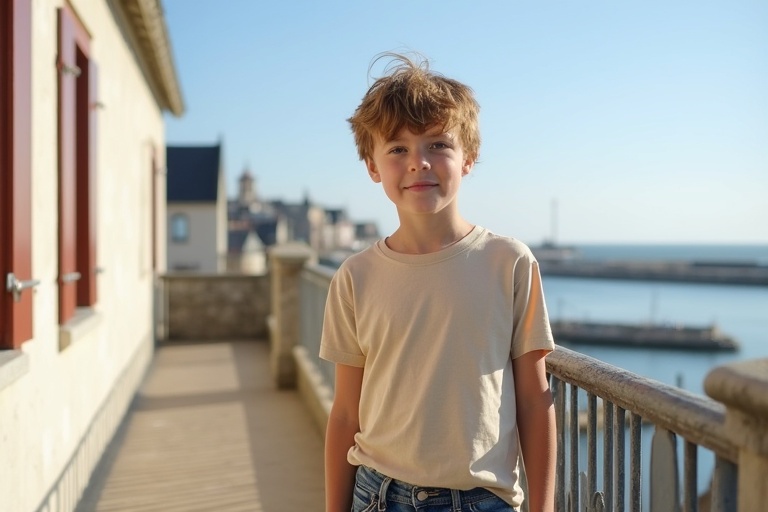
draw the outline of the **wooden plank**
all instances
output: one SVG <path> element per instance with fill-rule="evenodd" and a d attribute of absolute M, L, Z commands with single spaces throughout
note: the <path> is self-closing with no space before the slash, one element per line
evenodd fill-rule
<path fill-rule="evenodd" d="M 307 409 L 295 391 L 276 391 L 270 383 L 267 341 L 255 342 L 224 342 L 166 345 L 158 349 L 152 369 L 136 397 L 128 417 L 99 466 L 77 510 L 97 512 L 139 510 L 145 512 L 164 511 L 273 512 L 324 511 L 323 441 Z"/>

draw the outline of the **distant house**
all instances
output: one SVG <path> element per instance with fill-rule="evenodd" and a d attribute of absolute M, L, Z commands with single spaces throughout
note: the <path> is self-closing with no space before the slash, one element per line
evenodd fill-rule
<path fill-rule="evenodd" d="M 206 273 L 217 273 L 226 270 L 227 236 L 227 210 L 224 172 L 222 168 L 221 145 L 208 146 L 167 146 L 167 201 L 168 233 L 167 266 L 170 271 L 190 271 Z"/>
<path fill-rule="evenodd" d="M 235 198 L 228 200 L 227 215 L 228 225 L 227 271 L 248 274 L 265 274 L 268 270 L 267 248 L 271 246 L 289 240 L 287 231 L 288 225 L 284 217 L 277 214 L 272 205 L 259 199 L 254 178 L 246 168 L 239 179 L 238 192 Z"/>
<path fill-rule="evenodd" d="M 235 229 L 230 229 L 228 235 L 227 272 L 258 275 L 263 275 L 267 273 L 267 261 L 266 248 L 258 234 L 253 228 L 239 230 Z"/>
<path fill-rule="evenodd" d="M 354 225 L 355 233 L 355 243 L 353 248 L 359 250 L 368 246 L 376 242 L 380 237 L 380 236 L 377 224 L 373 222 L 359 222 Z"/>
<path fill-rule="evenodd" d="M 154 346 L 153 300 L 157 275 L 165 270 L 165 143 L 164 112 L 182 115 L 184 108 L 160 1 L 111 0 L 107 1 L 5 0 L 0 3 L 0 255 L 0 423 L 0 511 L 73 510 L 108 441 L 112 438 L 151 360 Z"/>
<path fill-rule="evenodd" d="M 288 203 L 282 200 L 273 200 L 266 203 L 271 211 L 280 221 L 285 239 L 280 241 L 300 241 L 306 243 L 315 250 L 320 250 L 325 214 L 323 208 L 313 204 L 307 195 L 300 203 Z"/>
<path fill-rule="evenodd" d="M 256 181 L 247 168 L 239 179 L 238 196 L 228 201 L 228 229 L 230 234 L 228 252 L 228 269 L 234 271 L 245 268 L 253 268 L 258 246 L 246 242 L 253 239 L 251 233 L 258 236 L 263 251 L 274 244 L 295 241 L 305 242 L 324 260 L 336 261 L 369 245 L 378 235 L 376 224 L 371 222 L 359 224 L 351 222 L 345 209 L 328 209 L 312 203 L 307 194 L 300 203 L 288 203 L 282 200 L 263 201 L 257 192 Z"/>

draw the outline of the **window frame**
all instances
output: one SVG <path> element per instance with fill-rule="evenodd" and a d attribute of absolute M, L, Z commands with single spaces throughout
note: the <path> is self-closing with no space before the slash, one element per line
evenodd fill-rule
<path fill-rule="evenodd" d="M 98 69 L 90 54 L 91 37 L 73 10 L 66 4 L 58 9 L 58 56 L 57 60 L 59 101 L 58 106 L 59 244 L 59 324 L 64 325 L 74 317 L 77 308 L 90 307 L 97 303 L 96 232 L 97 228 L 96 203 L 97 198 L 96 179 L 96 125 Z"/>

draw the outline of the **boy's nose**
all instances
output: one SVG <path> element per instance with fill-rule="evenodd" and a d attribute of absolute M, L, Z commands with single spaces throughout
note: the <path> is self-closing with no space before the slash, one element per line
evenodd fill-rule
<path fill-rule="evenodd" d="M 432 167 L 428 160 L 423 154 L 417 152 L 413 152 L 413 157 L 411 161 L 410 168 L 411 171 L 428 170 Z"/>

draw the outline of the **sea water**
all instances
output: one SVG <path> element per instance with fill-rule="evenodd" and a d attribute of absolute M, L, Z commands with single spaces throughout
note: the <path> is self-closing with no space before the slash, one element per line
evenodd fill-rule
<path fill-rule="evenodd" d="M 552 320 L 565 320 L 705 326 L 714 325 L 739 343 L 740 349 L 735 353 L 641 348 L 630 348 L 582 345 L 569 347 L 613 365 L 668 384 L 679 385 L 692 392 L 703 393 L 703 379 L 713 367 L 730 361 L 768 357 L 768 286 L 755 286 L 596 279 L 544 276 L 543 281 L 548 310 Z M 579 250 L 583 257 L 590 259 L 610 259 L 714 261 L 745 261 L 768 260 L 768 246 L 580 246 Z"/>

